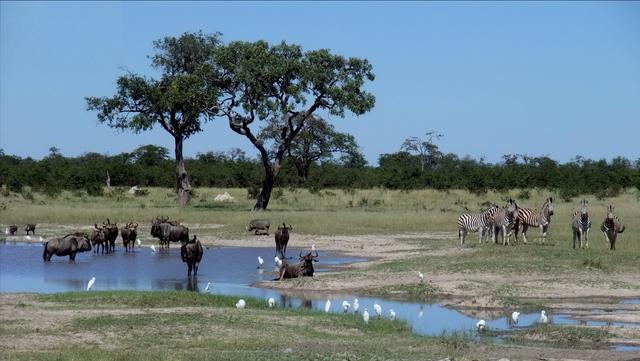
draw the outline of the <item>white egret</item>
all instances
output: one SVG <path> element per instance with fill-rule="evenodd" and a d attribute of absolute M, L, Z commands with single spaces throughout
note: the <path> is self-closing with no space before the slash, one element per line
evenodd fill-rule
<path fill-rule="evenodd" d="M 150 247 L 153 253 L 156 253 L 156 249 L 155 249 L 154 245 L 151 245 Z"/>
<path fill-rule="evenodd" d="M 5 235 L 9 235 L 10 231 L 9 233 L 9 229 L 8 226 L 5 230 Z"/>
<path fill-rule="evenodd" d="M 25 237 L 27 241 L 31 241 L 31 237 L 28 235 Z"/>
<path fill-rule="evenodd" d="M 246 303 L 244 299 L 240 299 L 235 305 L 237 309 L 244 309 L 246 305 Z"/>
<path fill-rule="evenodd" d="M 264 261 L 262 257 L 259 256 L 257 257 L 258 261 L 258 268 L 262 268 Z"/>
<path fill-rule="evenodd" d="M 275 299 L 272 297 L 268 299 L 268 305 L 271 309 L 272 308 L 275 306 Z"/>
<path fill-rule="evenodd" d="M 476 325 L 478 332 L 480 332 L 484 330 L 486 325 L 485 320 L 479 320 Z"/>
<path fill-rule="evenodd" d="M 365 309 L 363 313 L 363 319 L 366 325 L 367 324 L 368 324 L 370 316 L 369 315 L 368 309 L 365 306 Z"/>
<path fill-rule="evenodd" d="M 548 318 L 545 310 L 542 310 L 541 313 L 539 321 L 540 323 L 544 323 L 544 324 L 548 323 Z"/>
<path fill-rule="evenodd" d="M 328 313 L 330 310 L 331 306 L 331 302 L 328 298 L 327 301 L 325 304 L 325 313 Z"/>
<path fill-rule="evenodd" d="M 359 311 L 359 303 L 357 298 L 355 298 L 353 302 L 353 309 L 354 313 L 358 313 Z"/>
<path fill-rule="evenodd" d="M 40 243 L 44 243 L 44 240 L 42 236 L 39 236 L 39 241 Z"/>
<path fill-rule="evenodd" d="M 316 249 L 315 244 L 312 244 L 311 249 L 311 251 L 316 251 Z"/>
<path fill-rule="evenodd" d="M 518 324 L 518 323 L 520 312 L 514 311 L 511 316 L 512 320 L 514 324 Z"/>
<path fill-rule="evenodd" d="M 424 281 L 424 276 L 422 272 L 418 271 L 417 274 L 418 272 L 418 276 L 421 283 Z"/>
<path fill-rule="evenodd" d="M 393 308 L 389 310 L 389 318 L 392 322 L 393 321 L 396 319 L 396 311 L 393 310 Z"/>
<path fill-rule="evenodd" d="M 142 242 L 141 241 L 139 238 L 137 240 L 136 238 L 136 243 L 139 247 L 140 246 Z"/>
<path fill-rule="evenodd" d="M 378 317 L 381 317 L 382 315 L 382 308 L 379 304 L 375 303 L 374 303 L 373 307 L 375 312 Z"/>
<path fill-rule="evenodd" d="M 211 282 L 208 282 L 205 288 L 205 292 L 208 292 L 210 288 L 211 284 Z"/>
<path fill-rule="evenodd" d="M 87 285 L 87 286 L 86 290 L 89 291 L 93 286 L 95 282 L 95 277 L 92 277 L 89 281 Z"/>
<path fill-rule="evenodd" d="M 342 306 L 344 314 L 345 313 L 347 313 L 351 307 L 351 305 L 348 301 L 344 300 L 346 301 L 343 301 Z"/>
<path fill-rule="evenodd" d="M 275 270 L 278 271 L 279 271 L 282 266 L 282 260 L 280 260 L 280 258 L 276 256 L 274 259 L 274 261 L 276 264 Z"/>

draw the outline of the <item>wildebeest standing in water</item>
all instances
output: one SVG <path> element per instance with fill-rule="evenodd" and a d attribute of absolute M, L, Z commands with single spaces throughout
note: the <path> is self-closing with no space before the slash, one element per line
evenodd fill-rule
<path fill-rule="evenodd" d="M 304 256 L 300 253 L 299 258 L 299 262 L 295 264 L 291 264 L 284 262 L 279 271 L 279 280 L 286 278 L 294 278 L 306 276 L 311 277 L 313 276 L 314 272 L 313 262 L 317 262 L 318 253 L 316 251 L 314 256 L 311 251 L 308 254 Z"/>
<path fill-rule="evenodd" d="M 94 228 L 90 236 L 90 240 L 91 244 L 94 248 L 94 253 L 97 253 L 101 245 L 101 253 L 104 253 L 105 249 L 105 243 L 107 242 L 106 238 L 106 234 L 104 228 L 100 226 L 97 226 L 97 224 L 94 224 Z"/>
<path fill-rule="evenodd" d="M 107 253 L 114 252 L 115 250 L 115 241 L 118 235 L 119 231 L 117 226 L 117 222 L 112 224 L 108 218 L 106 223 L 103 222 L 103 228 L 105 232 L 107 249 Z"/>
<path fill-rule="evenodd" d="M 35 232 L 36 224 L 26 224 L 24 230 L 25 230 L 27 235 L 29 235 L 29 232 L 31 232 L 33 236 L 34 234 L 35 236 Z"/>
<path fill-rule="evenodd" d="M 124 247 L 126 252 L 132 251 L 135 246 L 135 242 L 137 237 L 137 230 L 138 224 L 131 222 L 126 224 L 125 228 L 121 230 L 121 235 Z"/>
<path fill-rule="evenodd" d="M 289 238 L 289 231 L 293 229 L 291 225 L 287 226 L 284 222 L 281 226 L 278 226 L 278 229 L 275 235 L 276 255 L 280 254 L 281 258 L 285 259 L 286 249 L 288 244 Z"/>
<path fill-rule="evenodd" d="M 193 269 L 193 275 L 197 276 L 198 267 L 202 259 L 203 254 L 203 250 L 202 246 L 200 242 L 195 235 L 194 235 L 192 240 L 187 243 L 183 243 L 181 247 L 181 257 L 183 262 L 187 263 L 188 269 L 188 276 L 192 276 L 191 275 Z"/>
<path fill-rule="evenodd" d="M 11 235 L 15 235 L 17 233 L 18 229 L 17 225 L 11 225 L 8 227 L 9 231 L 10 236 Z"/>
<path fill-rule="evenodd" d="M 168 250 L 170 242 L 180 242 L 184 244 L 189 242 L 189 229 L 186 227 L 181 225 L 176 222 L 169 221 L 169 219 L 164 217 L 157 217 L 154 222 L 153 220 L 150 235 L 156 238 L 159 238 L 160 246 L 162 248 L 166 247 Z"/>
<path fill-rule="evenodd" d="M 69 261 L 75 261 L 75 257 L 78 252 L 85 252 L 91 250 L 91 245 L 87 235 L 80 233 L 72 233 L 74 234 L 69 234 L 61 238 L 54 238 L 44 243 L 43 256 L 43 261 L 50 261 L 53 255 L 62 256 L 69 256 Z"/>

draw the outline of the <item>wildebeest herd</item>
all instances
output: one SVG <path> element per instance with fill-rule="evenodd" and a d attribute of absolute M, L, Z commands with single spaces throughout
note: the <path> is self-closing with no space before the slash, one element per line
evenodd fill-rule
<path fill-rule="evenodd" d="M 549 197 L 539 209 L 519 207 L 516 201 L 510 198 L 504 207 L 494 206 L 475 214 L 468 213 L 460 215 L 457 222 L 460 245 L 464 244 L 466 235 L 470 232 L 479 232 L 479 240 L 481 244 L 485 235 L 490 234 L 494 243 L 498 243 L 498 236 L 502 234 L 502 245 L 508 245 L 512 235 L 516 237 L 514 243 L 518 243 L 518 232 L 521 232 L 525 245 L 527 241 L 526 233 L 529 227 L 535 227 L 540 229 L 541 239 L 544 244 L 554 211 L 553 197 Z M 592 225 L 591 216 L 588 211 L 588 200 L 581 200 L 580 209 L 572 213 L 570 225 L 572 229 L 573 241 L 573 248 L 588 248 L 588 236 Z M 615 250 L 617 235 L 624 232 L 625 227 L 615 213 L 613 205 L 608 205 L 607 211 L 600 228 L 605 237 L 609 250 Z"/>

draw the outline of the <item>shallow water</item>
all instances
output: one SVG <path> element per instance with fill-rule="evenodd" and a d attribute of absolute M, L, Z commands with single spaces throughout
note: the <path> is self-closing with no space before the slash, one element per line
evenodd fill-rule
<path fill-rule="evenodd" d="M 359 297 L 360 312 L 367 308 L 371 316 L 375 318 L 374 303 L 380 304 L 384 317 L 388 317 L 390 308 L 395 311 L 397 318 L 407 320 L 416 333 L 428 335 L 439 335 L 444 333 L 474 331 L 478 320 L 461 312 L 432 303 L 405 302 L 347 294 L 330 295 L 308 292 L 297 292 L 294 296 L 275 290 L 250 286 L 256 282 L 270 280 L 276 277 L 273 248 L 227 247 L 206 249 L 197 279 L 190 281 L 186 274 L 186 265 L 180 260 L 179 247 L 173 246 L 169 252 L 153 252 L 148 248 L 136 248 L 133 254 L 126 254 L 120 246 L 115 253 L 105 255 L 89 252 L 77 254 L 75 263 L 70 263 L 67 257 L 53 257 L 51 262 L 42 262 L 42 244 L 13 242 L 0 242 L 0 292 L 42 292 L 84 291 L 89 278 L 97 277 L 93 290 L 186 290 L 204 292 L 208 282 L 212 283 L 209 293 L 266 299 L 273 297 L 279 306 L 324 310 L 327 298 L 331 300 L 330 312 L 341 313 L 343 300 L 353 304 L 354 298 Z M 497 331 L 506 331 L 535 324 L 539 318 L 539 311 L 521 314 L 517 327 L 511 323 L 510 314 L 486 321 L 486 328 Z M 319 263 L 315 264 L 318 272 L 327 271 L 329 266 L 366 261 L 359 258 L 340 257 L 330 253 L 319 252 Z M 565 314 L 552 314 L 547 312 L 553 323 L 566 324 L 630 326 L 631 324 L 576 320 Z M 258 255 L 265 260 L 263 269 L 256 268 Z M 292 248 L 289 253 L 297 257 L 298 249 Z M 619 351 L 627 350 L 625 345 Z"/>

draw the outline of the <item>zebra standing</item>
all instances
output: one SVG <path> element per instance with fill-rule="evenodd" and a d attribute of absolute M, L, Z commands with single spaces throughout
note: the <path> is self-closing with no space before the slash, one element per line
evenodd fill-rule
<path fill-rule="evenodd" d="M 579 247 L 582 248 L 583 239 L 585 242 L 585 248 L 588 248 L 588 236 L 592 223 L 590 215 L 588 213 L 588 203 L 584 198 L 581 202 L 581 209 L 573 213 L 572 223 L 573 237 L 573 248 L 576 249 L 576 238 L 579 242 Z"/>
<path fill-rule="evenodd" d="M 529 227 L 540 227 L 542 238 L 542 242 L 545 243 L 548 228 L 551 221 L 551 217 L 554 212 L 553 198 L 549 196 L 539 211 L 528 208 L 519 208 L 517 220 L 514 232 L 516 244 L 519 238 L 517 237 L 520 226 L 522 227 L 522 234 L 525 245 L 527 242 L 526 233 Z"/>
<path fill-rule="evenodd" d="M 479 214 L 463 214 L 459 216 L 457 224 L 459 233 L 460 245 L 463 245 L 466 236 L 468 232 L 479 232 L 479 243 L 481 244 L 485 234 L 491 226 L 493 217 L 500 207 L 494 206 Z"/>
<path fill-rule="evenodd" d="M 497 237 L 500 232 L 502 232 L 503 245 L 508 245 L 510 237 L 515 226 L 518 215 L 518 207 L 516 201 L 510 198 L 507 203 L 505 207 L 499 209 L 495 214 L 493 220 L 493 242 L 497 244 Z"/>
<path fill-rule="evenodd" d="M 615 246 L 617 234 L 624 232 L 625 226 L 621 222 L 619 218 L 614 214 L 614 207 L 610 204 L 607 210 L 607 214 L 603 221 L 601 225 L 601 229 L 609 245 L 610 250 L 615 250 Z"/>

